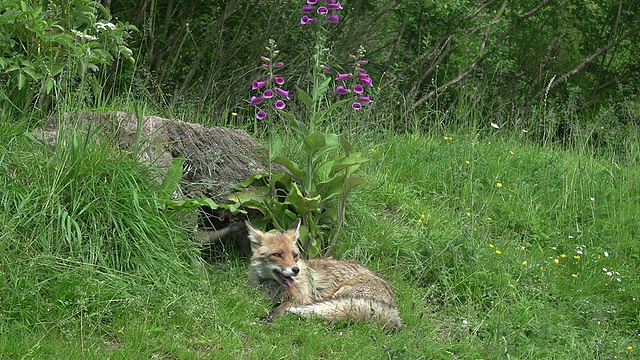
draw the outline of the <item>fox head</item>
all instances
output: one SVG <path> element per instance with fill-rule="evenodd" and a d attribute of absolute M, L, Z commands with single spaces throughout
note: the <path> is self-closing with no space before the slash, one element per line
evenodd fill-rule
<path fill-rule="evenodd" d="M 285 287 L 292 287 L 296 284 L 294 278 L 299 274 L 300 268 L 298 263 L 300 259 L 300 251 L 297 245 L 297 241 L 299 236 L 300 220 L 296 220 L 290 229 L 284 232 L 267 233 L 254 228 L 249 222 L 245 222 L 247 226 L 252 250 L 251 265 L 252 268 L 260 278 L 266 280 L 271 279 Z"/>

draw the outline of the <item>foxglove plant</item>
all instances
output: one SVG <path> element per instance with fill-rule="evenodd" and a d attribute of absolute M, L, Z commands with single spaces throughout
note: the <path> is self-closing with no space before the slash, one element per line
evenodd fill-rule
<path fill-rule="evenodd" d="M 349 103 L 354 110 L 371 101 L 364 88 L 373 86 L 373 82 L 362 66 L 367 63 L 362 51 L 354 58 L 354 69 L 352 73 L 339 73 L 336 77 L 330 76 L 331 68 L 326 64 L 329 56 L 325 41 L 330 29 L 340 22 L 339 12 L 342 8 L 340 2 L 333 0 L 305 0 L 301 8 L 300 24 L 309 31 L 315 42 L 311 59 L 309 86 L 305 89 L 297 88 L 295 93 L 307 112 L 302 118 L 287 112 L 285 100 L 289 100 L 289 91 L 283 90 L 284 78 L 275 71 L 280 70 L 281 62 L 275 62 L 279 52 L 271 39 L 267 48 L 269 55 L 262 58 L 264 75 L 252 83 L 252 95 L 250 102 L 256 109 L 256 119 L 263 120 L 274 110 L 293 125 L 292 129 L 301 137 L 301 158 L 295 161 L 282 156 L 274 156 L 270 150 L 269 163 L 274 162 L 287 169 L 287 173 L 273 174 L 254 174 L 238 186 L 239 192 L 234 195 L 234 200 L 244 206 L 260 210 L 264 216 L 263 220 L 284 231 L 297 217 L 302 220 L 300 241 L 306 255 L 312 257 L 320 254 L 329 255 L 338 238 L 344 218 L 347 198 L 354 187 L 365 184 L 365 179 L 353 176 L 353 171 L 368 159 L 352 151 L 351 144 L 344 136 L 318 131 L 323 122 L 329 120 L 332 112 Z M 345 98 L 336 97 L 329 89 L 332 82 L 339 83 L 334 92 Z M 263 106 L 266 101 L 271 106 Z"/>
<path fill-rule="evenodd" d="M 286 106 L 285 100 L 290 100 L 289 91 L 280 88 L 285 84 L 285 78 L 276 74 L 276 70 L 279 70 L 285 63 L 276 60 L 279 54 L 274 40 L 270 38 L 269 45 L 265 48 L 268 52 L 268 56 L 261 56 L 263 73 L 261 79 L 253 81 L 251 89 L 256 95 L 251 96 L 250 103 L 257 109 L 255 117 L 259 120 L 264 120 L 268 115 L 269 107 L 261 106 L 265 101 L 278 110 L 283 110 Z"/>
<path fill-rule="evenodd" d="M 338 73 L 335 80 L 341 82 L 341 85 L 337 85 L 335 92 L 339 95 L 343 95 L 352 94 L 352 101 L 351 108 L 354 110 L 358 110 L 362 109 L 363 105 L 367 103 L 372 102 L 371 97 L 365 94 L 365 87 L 374 87 L 373 82 L 370 76 L 362 66 L 368 64 L 368 60 L 365 59 L 365 49 L 361 46 L 357 55 L 350 55 L 350 57 L 354 62 L 353 69 L 353 73 Z"/>

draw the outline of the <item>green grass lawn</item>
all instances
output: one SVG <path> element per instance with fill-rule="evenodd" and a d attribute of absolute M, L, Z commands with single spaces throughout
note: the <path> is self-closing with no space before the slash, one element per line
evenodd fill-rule
<path fill-rule="evenodd" d="M 534 145 L 517 136 L 502 137 L 457 135 L 391 136 L 352 140 L 372 159 L 360 170 L 369 183 L 353 192 L 347 208 L 347 223 L 334 257 L 358 259 L 390 281 L 406 327 L 398 332 L 388 332 L 376 325 L 333 323 L 287 315 L 269 324 L 257 320 L 272 307 L 262 294 L 247 285 L 247 260 L 232 256 L 221 262 L 200 267 L 184 243 L 188 235 L 174 228 L 178 221 L 157 210 L 144 210 L 153 191 L 137 176 L 144 171 L 121 159 L 102 156 L 104 148 L 84 149 L 81 157 L 67 149 L 67 157 L 48 151 L 21 134 L 23 130 L 7 127 L 0 135 L 0 274 L 0 359 L 350 359 L 633 359 L 640 349 L 639 236 L 640 169 L 637 158 Z M 134 266 L 115 272 L 108 254 L 93 254 L 102 266 L 93 266 L 84 261 L 92 252 L 63 256 L 65 249 L 83 249 L 75 240 L 87 246 L 130 246 Z M 83 216 L 56 223 L 65 212 Z M 82 161 L 101 164 L 100 171 Z"/>

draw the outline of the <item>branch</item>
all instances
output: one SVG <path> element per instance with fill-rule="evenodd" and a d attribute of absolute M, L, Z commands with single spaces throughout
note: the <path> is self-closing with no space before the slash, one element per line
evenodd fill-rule
<path fill-rule="evenodd" d="M 416 102 L 410 108 L 414 109 L 426 102 L 436 95 L 459 82 L 477 69 L 491 54 L 493 49 L 499 44 L 506 39 L 509 34 L 527 19 L 540 11 L 549 4 L 550 0 L 545 0 L 534 9 L 524 14 L 522 18 L 514 22 L 504 31 L 502 33 L 494 43 L 492 49 L 486 51 L 469 66 L 468 68 L 461 72 L 453 79 L 426 94 Z M 493 21 L 488 25 L 486 33 L 488 34 L 491 27 L 498 20 L 505 8 L 506 4 L 506 0 Z M 487 38 L 486 35 L 481 44 L 481 49 L 485 48 Z"/>
<path fill-rule="evenodd" d="M 563 75 L 559 77 L 554 81 L 547 87 L 541 90 L 536 96 L 539 97 L 543 94 L 553 89 L 565 81 L 571 76 L 575 75 L 596 59 L 601 55 L 617 45 L 625 39 L 640 29 L 640 25 L 639 25 L 623 34 L 619 38 L 600 49 L 587 58 L 573 69 Z"/>

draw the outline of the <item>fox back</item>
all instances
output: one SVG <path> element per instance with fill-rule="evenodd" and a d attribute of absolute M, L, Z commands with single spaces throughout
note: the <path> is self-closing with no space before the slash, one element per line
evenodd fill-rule
<path fill-rule="evenodd" d="M 266 233 L 254 228 L 247 222 L 252 250 L 252 254 L 249 271 L 249 278 L 251 285 L 263 287 L 271 300 L 280 304 L 267 316 L 268 321 L 274 319 L 288 311 L 304 317 L 315 316 L 331 321 L 352 320 L 364 320 L 377 321 L 390 328 L 397 329 L 401 328 L 401 320 L 393 298 L 393 292 L 387 282 L 359 263 L 352 261 L 342 261 L 329 258 L 312 259 L 305 261 L 300 258 L 300 251 L 297 245 L 300 224 L 298 220 L 288 231 L 276 233 Z"/>

